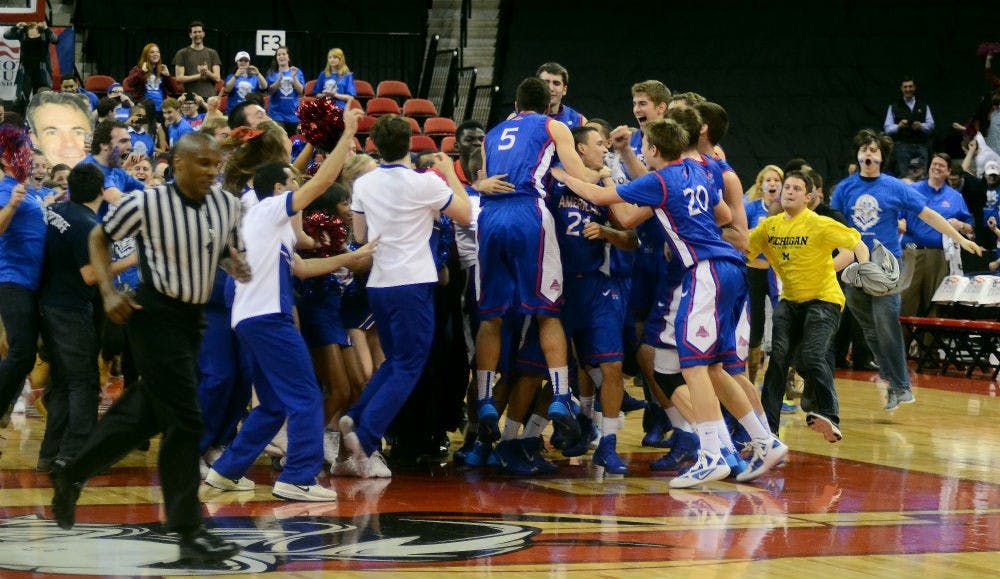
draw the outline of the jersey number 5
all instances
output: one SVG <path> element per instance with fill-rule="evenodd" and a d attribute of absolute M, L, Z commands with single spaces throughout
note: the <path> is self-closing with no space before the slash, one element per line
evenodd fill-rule
<path fill-rule="evenodd" d="M 516 132 L 518 131 L 518 127 L 513 127 L 504 129 L 500 137 L 500 142 L 498 145 L 497 149 L 501 151 L 508 150 L 514 147 L 516 136 Z"/>

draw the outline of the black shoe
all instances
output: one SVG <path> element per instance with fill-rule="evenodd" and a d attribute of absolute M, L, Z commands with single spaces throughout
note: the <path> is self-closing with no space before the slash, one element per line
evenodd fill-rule
<path fill-rule="evenodd" d="M 52 463 L 50 474 L 53 486 L 54 493 L 51 505 L 54 517 L 59 527 L 65 530 L 71 529 L 75 522 L 75 509 L 83 484 L 69 481 L 64 474 L 65 463 L 62 459 L 58 459 Z"/>
<path fill-rule="evenodd" d="M 54 459 L 48 458 L 39 458 L 34 471 L 41 473 L 50 473 L 52 469 L 52 464 Z"/>
<path fill-rule="evenodd" d="M 873 361 L 869 360 L 869 361 L 854 365 L 853 369 L 856 371 L 879 371 L 879 366 Z"/>
<path fill-rule="evenodd" d="M 187 562 L 202 563 L 219 562 L 233 557 L 242 550 L 238 544 L 226 541 L 204 528 L 200 528 L 191 535 L 181 535 L 180 546 L 180 560 Z"/>

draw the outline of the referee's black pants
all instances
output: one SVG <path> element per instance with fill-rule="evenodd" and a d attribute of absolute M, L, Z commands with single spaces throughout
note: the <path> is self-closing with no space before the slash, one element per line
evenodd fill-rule
<path fill-rule="evenodd" d="M 112 465 L 152 436 L 162 433 L 159 455 L 159 475 L 166 509 L 168 529 L 183 534 L 192 532 L 202 525 L 202 513 L 198 495 L 199 483 L 199 442 L 203 432 L 203 424 L 197 400 L 197 357 L 204 328 L 203 306 L 180 302 L 151 291 L 141 291 L 135 300 L 144 308 L 134 312 L 128 323 L 128 338 L 141 379 L 136 387 L 127 389 L 101 420 L 75 459 L 66 466 L 64 473 L 68 480 L 74 482 L 84 481 Z"/>

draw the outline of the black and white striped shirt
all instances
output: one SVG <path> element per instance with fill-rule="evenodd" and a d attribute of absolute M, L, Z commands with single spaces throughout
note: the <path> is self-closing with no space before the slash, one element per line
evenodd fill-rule
<path fill-rule="evenodd" d="M 111 239 L 116 241 L 133 235 L 137 241 L 141 284 L 149 284 L 160 293 L 186 303 L 205 304 L 210 298 L 219 261 L 228 255 L 230 246 L 241 252 L 245 249 L 240 233 L 241 206 L 239 200 L 216 185 L 200 204 L 182 195 L 171 182 L 163 185 L 125 195 L 119 205 L 111 209 L 103 221 L 103 231 Z"/>

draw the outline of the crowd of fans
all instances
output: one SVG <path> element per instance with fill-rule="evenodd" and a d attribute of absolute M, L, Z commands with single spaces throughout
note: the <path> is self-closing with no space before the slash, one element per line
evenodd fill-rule
<path fill-rule="evenodd" d="M 171 179 L 171 151 L 190 133 L 210 134 L 224 153 L 217 181 L 249 209 L 273 194 L 297 190 L 301 179 L 313 184 L 292 219 L 302 274 L 296 284 L 296 321 L 323 394 L 323 457 L 334 475 L 384 477 L 392 474 L 378 448 L 364 448 L 365 462 L 350 461 L 354 450 L 340 448 L 355 427 L 348 413 L 385 359 L 365 288 L 373 248 L 357 241 L 350 209 L 357 180 L 387 159 L 358 153 L 356 139 L 339 157 L 296 138 L 300 97 L 306 96 L 306 77 L 282 46 L 267 71 L 255 68 L 247 51 L 237 52 L 226 75 L 219 55 L 206 45 L 202 23 L 190 24 L 190 43 L 167 64 L 156 43 L 147 43 L 127 77 L 100 97 L 84 89 L 76 76 L 64 75 L 59 92 L 49 91 L 50 69 L 26 50 L 19 93 L 26 103 L 24 121 L 8 111 L 4 124 L 27 126 L 32 143 L 29 171 L 19 180 L 16 161 L 4 156 L 5 186 L 0 188 L 0 315 L 6 328 L 6 349 L 0 371 L 0 409 L 14 404 L 39 355 L 52 366 L 44 391 L 48 425 L 38 462 L 39 471 L 73 455 L 98 417 L 97 393 L 118 374 L 129 389 L 139 381 L 123 326 L 104 318 L 88 265 L 87 232 L 133 191 L 160 186 Z M 454 461 L 476 468 L 497 459 L 501 468 L 520 475 L 550 472 L 556 467 L 542 457 L 542 431 L 554 417 L 564 439 L 550 442 L 571 457 L 598 446 L 595 461 L 616 473 L 628 470 L 603 440 L 620 429 L 619 413 L 645 409 L 643 445 L 671 449 L 653 468 L 677 471 L 699 455 L 687 410 L 659 389 L 645 322 L 656 305 L 663 241 L 629 224 L 635 215 L 579 212 L 586 202 L 563 190 L 551 212 L 571 207 L 580 220 L 556 216 L 560 247 L 569 247 L 582 236 L 609 260 L 592 273 L 569 269 L 565 248 L 562 267 L 575 275 L 607 275 L 622 312 L 619 351 L 611 352 L 571 334 L 568 374 L 537 372 L 539 351 L 550 343 L 545 315 L 534 325 L 523 323 L 525 308 L 510 307 L 497 331 L 495 369 L 474 371 L 477 352 L 472 339 L 491 318 L 477 316 L 479 251 L 475 218 L 467 226 L 440 215 L 431 243 L 437 277 L 429 361 L 417 375 L 415 389 L 385 433 L 396 465 L 446 459 L 449 453 L 448 432 L 465 427 L 464 442 Z M 1000 167 L 1000 88 L 988 55 L 985 70 L 993 88 L 968 124 L 948 128 L 966 132 L 961 160 L 931 148 L 935 126 L 931 106 L 920 98 L 913 78 L 901 81 L 901 98 L 888 106 L 883 129 L 892 141 L 861 140 L 862 149 L 875 143 L 882 169 L 911 184 L 915 201 L 897 212 L 903 295 L 895 316 L 932 314 L 931 294 L 946 274 L 997 270 Z M 545 113 L 571 130 L 569 145 L 587 170 L 619 186 L 647 172 L 642 127 L 665 118 L 691 126 L 697 155 L 724 162 L 725 110 L 695 93 L 672 93 L 656 80 L 632 88 L 633 113 L 641 129 L 615 128 L 596 116 L 587 117 L 564 104 L 570 74 L 550 62 L 537 71 L 551 95 Z M 262 371 L 232 328 L 239 285 L 221 269 L 206 310 L 207 328 L 199 362 L 199 400 L 206 427 L 199 449 L 209 483 L 227 490 L 248 490 L 244 461 L 257 455 L 243 444 L 239 473 L 225 460 L 226 477 L 210 469 L 235 440 Z M 758 372 L 770 347 L 771 312 L 778 306 L 783 281 L 764 254 L 749 256 L 749 312 L 745 339 L 748 380 L 737 386 L 740 414 L 730 417 L 722 443 L 765 441 L 777 425 L 757 398 Z M 803 158 L 761 168 L 745 195 L 731 168 L 718 174 L 746 219 L 746 233 L 781 210 L 789 179 L 809 193 L 809 209 L 866 233 L 856 204 L 846 217 L 828 204 L 822 177 Z M 487 127 L 469 120 L 456 129 L 456 160 L 446 169 L 435 155 L 418 151 L 406 159 L 417 169 L 455 178 L 471 197 L 474 216 L 481 196 L 510 194 L 506 175 L 488 174 L 482 154 Z M 829 343 L 831 365 L 886 372 L 889 354 L 874 351 L 872 327 L 857 327 L 849 291 L 837 334 Z M 343 51 L 334 47 L 316 81 L 313 95 L 331 98 L 344 110 L 357 93 Z M 115 240 L 112 251 L 116 287 L 131 293 L 151 274 L 139 270 L 134 239 Z M 292 463 L 305 431 L 295 414 L 265 449 L 278 469 Z M 982 260 L 927 219 L 921 208 L 931 208 L 954 229 L 990 250 Z M 11 31 L 24 43 L 51 41 L 46 27 L 21 23 Z M 645 400 L 602 394 L 621 387 L 623 372 L 644 387 Z M 826 416 L 815 429 L 839 441 L 838 416 Z M 572 423 L 558 416 L 566 379 L 576 395 L 565 404 Z M 871 180 L 870 156 L 852 161 L 852 170 Z M 889 383 L 898 403 L 912 401 L 905 383 Z M 258 401 L 277 416 L 293 406 L 267 399 Z M 547 395 L 534 393 L 547 376 L 556 388 Z M 14 133 L 0 145 L 6 152 L 17 148 Z M 493 413 L 508 416 L 501 434 Z M 742 253 L 747 241 L 733 242 Z M 45 349 L 36 352 L 40 333 Z"/>

